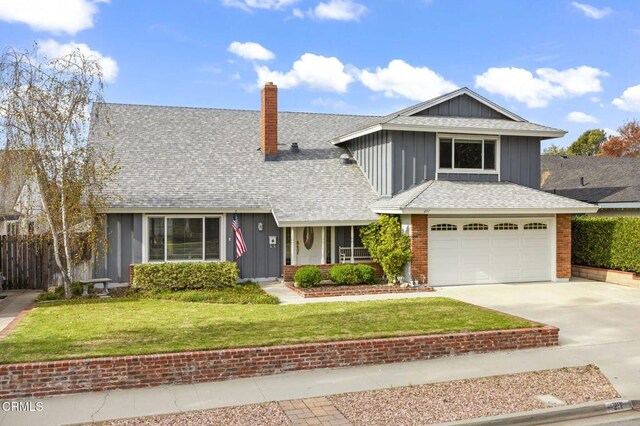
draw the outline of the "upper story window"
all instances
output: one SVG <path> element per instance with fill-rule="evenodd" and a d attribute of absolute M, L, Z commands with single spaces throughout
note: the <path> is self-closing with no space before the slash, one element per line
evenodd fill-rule
<path fill-rule="evenodd" d="M 439 139 L 439 169 L 444 169 L 454 171 L 470 172 L 487 171 L 496 171 L 496 166 L 497 140 L 493 138 L 451 137 L 443 137 Z"/>

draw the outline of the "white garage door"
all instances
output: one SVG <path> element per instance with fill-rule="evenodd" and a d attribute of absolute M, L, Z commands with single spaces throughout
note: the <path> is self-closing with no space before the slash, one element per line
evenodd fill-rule
<path fill-rule="evenodd" d="M 429 260 L 429 284 L 434 285 L 448 285 L 542 281 L 551 280 L 552 264 L 552 218 L 523 219 L 497 218 L 487 219 L 429 218 L 428 256 Z"/>

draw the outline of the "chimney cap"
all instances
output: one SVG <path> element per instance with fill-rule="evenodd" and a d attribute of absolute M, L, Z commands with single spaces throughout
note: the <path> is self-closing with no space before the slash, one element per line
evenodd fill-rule
<path fill-rule="evenodd" d="M 269 81 L 268 81 L 265 83 L 265 87 L 270 86 L 277 87 L 273 82 Z"/>

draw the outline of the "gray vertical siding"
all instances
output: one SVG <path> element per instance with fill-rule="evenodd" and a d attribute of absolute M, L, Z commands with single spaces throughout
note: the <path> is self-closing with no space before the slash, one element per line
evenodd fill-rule
<path fill-rule="evenodd" d="M 392 188 L 394 194 L 426 180 L 430 180 L 435 179 L 435 170 L 436 166 L 435 155 L 436 150 L 435 133 L 399 131 L 391 131 L 391 135 L 393 159 Z"/>
<path fill-rule="evenodd" d="M 418 113 L 414 115 L 427 116 L 450 116 L 455 117 L 478 118 L 509 119 L 508 117 L 465 94 L 453 98 Z"/>
<path fill-rule="evenodd" d="M 437 176 L 439 180 L 448 181 L 467 181 L 490 182 L 498 182 L 498 174 L 461 173 L 441 173 Z"/>
<path fill-rule="evenodd" d="M 231 225 L 233 214 L 227 214 L 227 228 L 226 255 L 228 261 L 237 261 L 240 271 L 240 277 L 245 279 L 256 278 L 278 277 L 282 275 L 283 255 L 282 229 L 278 227 L 272 214 L 267 213 L 238 214 L 240 224 L 247 248 L 247 252 L 239 259 L 235 260 L 235 243 L 233 231 Z M 268 237 L 275 235 L 277 239 L 276 247 L 270 247 Z M 263 231 L 258 231 L 258 222 L 263 222 Z"/>
<path fill-rule="evenodd" d="M 105 276 L 117 283 L 129 281 L 129 265 L 135 263 L 140 263 L 142 260 L 142 214 L 108 214 L 106 218 L 106 233 L 108 245 L 105 259 L 99 259 L 96 263 L 95 275 L 100 277 Z"/>
<path fill-rule="evenodd" d="M 381 195 L 392 195 L 392 155 L 391 144 L 389 140 L 389 132 L 385 131 L 382 131 L 360 137 L 348 142 L 347 147 L 376 192 Z"/>
<path fill-rule="evenodd" d="M 502 136 L 500 142 L 500 172 L 502 181 L 507 181 L 536 189 L 540 189 L 540 139 L 536 137 L 510 136 Z"/>

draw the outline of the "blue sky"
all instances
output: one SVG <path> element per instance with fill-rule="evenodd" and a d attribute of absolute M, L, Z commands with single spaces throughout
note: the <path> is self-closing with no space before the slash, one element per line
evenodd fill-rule
<path fill-rule="evenodd" d="M 551 141 L 563 145 L 571 143 L 583 131 L 592 128 L 616 129 L 626 121 L 640 117 L 640 1 L 493 0 L 188 0 L 174 1 L 97 0 L 0 0 L 0 38 L 4 47 L 26 48 L 38 40 L 42 53 L 54 57 L 76 46 L 101 58 L 107 82 L 105 97 L 110 102 L 249 109 L 259 109 L 259 85 L 270 79 L 280 85 L 280 110 L 368 114 L 385 114 L 465 85 L 529 120 L 570 131 L 564 139 Z"/>

